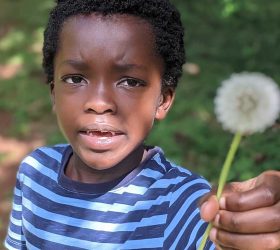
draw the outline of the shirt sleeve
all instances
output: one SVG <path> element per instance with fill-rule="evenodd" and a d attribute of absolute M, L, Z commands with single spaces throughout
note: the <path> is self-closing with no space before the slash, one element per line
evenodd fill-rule
<path fill-rule="evenodd" d="M 17 176 L 16 185 L 14 189 L 14 197 L 12 211 L 10 215 L 10 222 L 6 238 L 4 243 L 6 248 L 9 249 L 19 249 L 24 250 L 26 249 L 25 238 L 23 234 L 22 225 L 22 193 L 20 181 L 20 173 L 18 173 Z"/>
<path fill-rule="evenodd" d="M 199 246 L 207 226 L 207 223 L 202 220 L 200 216 L 200 212 L 198 206 L 198 202 L 201 197 L 210 191 L 210 186 L 207 181 L 200 177 L 192 175 L 180 183 L 175 186 L 173 190 L 168 213 L 167 224 L 165 232 L 165 236 L 164 249 L 180 249 L 193 250 L 198 249 Z M 208 240 L 204 250 L 214 250 L 215 248 L 214 244 L 209 240 Z"/>

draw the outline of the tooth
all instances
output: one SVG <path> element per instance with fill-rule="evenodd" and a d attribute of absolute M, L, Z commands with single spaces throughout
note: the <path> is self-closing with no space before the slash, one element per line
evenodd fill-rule
<path fill-rule="evenodd" d="M 93 131 L 88 130 L 87 129 L 86 134 L 90 136 L 93 135 Z"/>

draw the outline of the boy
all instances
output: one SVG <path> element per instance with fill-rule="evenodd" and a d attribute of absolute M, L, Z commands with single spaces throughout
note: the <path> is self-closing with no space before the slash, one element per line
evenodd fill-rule
<path fill-rule="evenodd" d="M 10 226 L 5 246 L 10 249 L 184 249 L 196 249 L 207 225 L 201 219 L 197 205 L 198 199 L 210 191 L 209 184 L 201 177 L 168 161 L 159 147 L 148 147 L 143 144 L 155 121 L 164 119 L 173 102 L 175 90 L 184 60 L 183 30 L 178 13 L 167 0 L 66 0 L 60 1 L 51 13 L 45 35 L 43 52 L 44 56 L 43 64 L 51 91 L 53 106 L 61 130 L 70 144 L 39 148 L 24 159 L 19 169 Z M 211 218 L 217 213 L 216 208 L 205 212 Z M 214 249 L 214 244 L 209 241 L 205 249 Z M 211 204 L 218 205 L 210 199 Z"/>

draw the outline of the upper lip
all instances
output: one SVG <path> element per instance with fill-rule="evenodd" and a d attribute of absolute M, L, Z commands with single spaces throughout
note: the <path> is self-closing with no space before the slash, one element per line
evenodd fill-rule
<path fill-rule="evenodd" d="M 92 131 L 105 132 L 110 132 L 116 134 L 122 134 L 124 133 L 120 130 L 111 125 L 103 123 L 94 123 L 82 127 L 79 131 L 82 132 L 88 132 Z"/>

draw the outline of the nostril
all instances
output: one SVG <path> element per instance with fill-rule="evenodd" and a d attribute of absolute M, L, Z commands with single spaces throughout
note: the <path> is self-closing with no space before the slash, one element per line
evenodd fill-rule
<path fill-rule="evenodd" d="M 113 113 L 115 112 L 111 109 L 104 109 L 100 107 L 96 108 L 90 108 L 86 109 L 86 111 L 84 112 L 88 113 L 103 114 L 109 113 Z"/>

